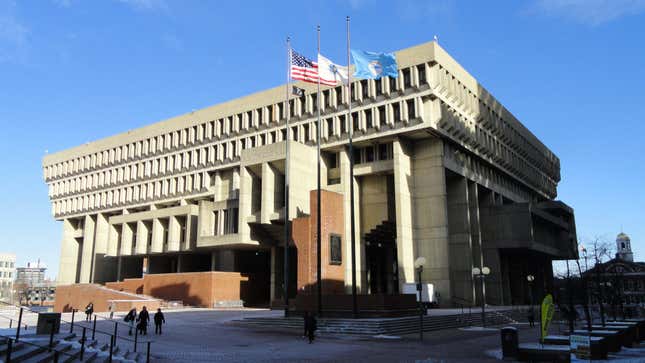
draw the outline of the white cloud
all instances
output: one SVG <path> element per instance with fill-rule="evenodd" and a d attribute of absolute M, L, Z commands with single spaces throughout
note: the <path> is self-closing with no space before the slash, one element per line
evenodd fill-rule
<path fill-rule="evenodd" d="M 24 50 L 27 44 L 29 31 L 27 27 L 20 23 L 13 16 L 0 14 L 0 63 L 15 60 Z"/>
<path fill-rule="evenodd" d="M 168 6 L 165 0 L 116 0 L 119 2 L 127 5 L 137 10 L 162 10 L 164 11 L 168 9 Z"/>
<path fill-rule="evenodd" d="M 537 0 L 535 4 L 535 10 L 546 14 L 550 16 L 554 16 L 567 18 L 583 24 L 594 26 L 609 22 L 625 16 L 631 16 L 639 14 L 645 11 L 645 0 Z"/>

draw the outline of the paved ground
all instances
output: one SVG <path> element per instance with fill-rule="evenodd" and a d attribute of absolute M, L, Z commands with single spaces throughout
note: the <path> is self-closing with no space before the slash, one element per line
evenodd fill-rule
<path fill-rule="evenodd" d="M 498 330 L 454 329 L 425 333 L 425 340 L 421 343 L 416 335 L 399 337 L 361 338 L 342 336 L 321 336 L 311 345 L 296 332 L 289 330 L 279 330 L 243 327 L 230 322 L 247 316 L 278 315 L 282 313 L 263 310 L 226 311 L 203 309 L 165 311 L 167 323 L 164 327 L 164 334 L 160 336 L 151 331 L 147 337 L 139 337 L 138 350 L 145 350 L 145 339 L 152 339 L 152 354 L 155 362 L 383 362 L 500 362 L 500 334 Z M 536 342 L 539 328 L 530 328 L 524 324 L 518 324 L 520 342 Z M 118 335 L 126 339 L 119 339 L 119 346 L 131 350 L 134 345 L 127 333 L 127 325 L 118 324 Z M 115 322 L 98 320 L 97 329 L 111 334 L 114 330 Z M 632 351 L 628 360 L 617 360 L 623 362 L 644 362 L 639 357 L 644 351 Z M 79 326 L 86 326 L 88 334 L 91 323 L 79 322 L 77 313 L 75 331 L 80 334 Z M 33 326 L 35 322 L 35 316 L 26 316 L 24 320 Z M 108 335 L 97 334 L 96 338 L 108 342 Z M 122 314 L 117 314 L 114 321 L 123 323 Z M 63 320 L 71 320 L 70 314 L 64 314 Z M 69 331 L 69 325 L 63 325 L 62 331 Z M 557 325 L 551 329 L 555 333 L 558 329 Z"/>

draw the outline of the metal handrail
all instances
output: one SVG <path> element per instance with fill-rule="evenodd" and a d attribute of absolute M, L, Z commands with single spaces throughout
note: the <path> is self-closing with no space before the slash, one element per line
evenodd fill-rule
<path fill-rule="evenodd" d="M 49 352 L 53 352 L 54 356 L 54 362 L 58 362 L 58 355 L 62 353 L 63 354 L 74 358 L 74 354 L 59 350 L 55 349 L 52 343 L 52 341 L 50 338 L 50 343 L 47 345 L 35 344 L 35 343 L 22 340 L 18 340 L 14 337 L 0 334 L 0 337 L 6 339 L 8 345 L 6 353 L 6 357 L 5 361 L 7 362 L 11 361 L 11 355 L 15 346 L 13 345 L 16 343 L 24 344 L 41 348 L 46 348 Z"/>
<path fill-rule="evenodd" d="M 118 324 L 122 324 L 130 327 L 129 324 L 124 324 L 117 321 L 113 321 L 115 324 L 114 332 L 107 332 L 96 329 L 96 314 L 95 316 L 92 327 L 83 326 L 82 322 L 75 322 L 74 319 L 75 313 L 79 310 L 75 309 L 72 309 L 72 322 L 60 319 L 60 322 L 70 324 L 70 333 L 72 333 L 74 329 L 74 324 L 76 324 L 82 328 L 84 333 L 83 339 L 85 339 L 85 329 L 90 329 L 92 334 L 92 339 L 94 339 L 96 333 L 103 334 L 110 337 L 110 343 L 111 347 L 116 344 L 118 338 L 127 342 L 134 343 L 133 347 L 133 351 L 136 352 L 139 344 L 147 344 L 147 359 L 149 362 L 150 354 L 150 346 L 154 341 L 150 338 L 139 342 L 138 335 L 138 330 L 135 325 L 135 335 L 134 339 L 118 336 Z M 22 311 L 25 310 L 32 313 L 40 313 L 27 308 L 29 307 L 20 306 L 22 317 Z M 10 306 L 16 306 L 4 302 L 0 302 L 2 304 Z M 17 333 L 16 340 L 19 338 L 19 333 Z"/>

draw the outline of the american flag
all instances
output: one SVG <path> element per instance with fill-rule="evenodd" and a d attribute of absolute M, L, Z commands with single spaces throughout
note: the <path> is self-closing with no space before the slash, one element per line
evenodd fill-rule
<path fill-rule="evenodd" d="M 291 59 L 291 66 L 290 70 L 292 79 L 296 80 L 300 80 L 311 83 L 318 83 L 319 76 L 317 63 L 292 50 L 290 51 Z M 334 86 L 338 84 L 335 80 L 327 80 L 321 77 L 319 82 L 323 85 Z"/>

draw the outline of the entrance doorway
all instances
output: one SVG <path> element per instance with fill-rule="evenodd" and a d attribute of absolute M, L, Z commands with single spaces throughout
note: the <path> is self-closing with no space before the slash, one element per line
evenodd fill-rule
<path fill-rule="evenodd" d="M 395 222 L 385 221 L 365 235 L 365 243 L 367 275 L 369 290 L 369 294 L 399 294 L 398 271 L 398 263 L 396 243 L 396 226 Z"/>

